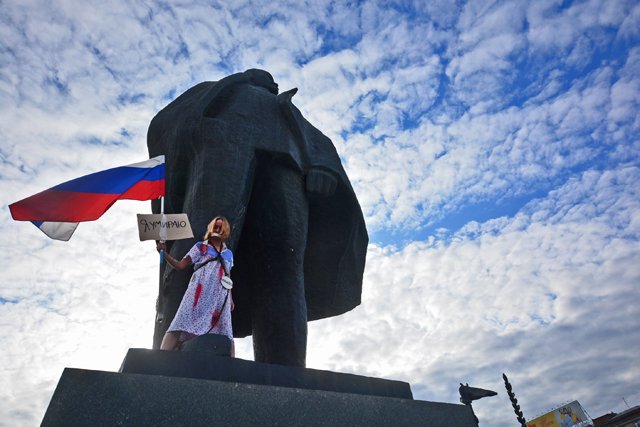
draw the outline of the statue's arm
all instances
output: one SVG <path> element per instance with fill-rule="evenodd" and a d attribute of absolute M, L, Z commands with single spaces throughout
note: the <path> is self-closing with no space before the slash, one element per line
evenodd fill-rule
<path fill-rule="evenodd" d="M 289 129 L 291 130 L 300 149 L 310 164 L 305 177 L 305 187 L 307 192 L 313 195 L 321 196 L 325 197 L 330 196 L 335 192 L 339 177 L 335 172 L 325 165 L 320 165 L 314 164 L 315 156 L 311 147 L 312 142 L 308 141 L 303 128 L 307 126 L 307 122 L 292 102 L 292 97 L 298 92 L 296 87 L 277 96 L 277 100 L 279 107 L 285 118 L 288 124 Z M 324 143 L 324 138 L 332 148 L 330 140 L 323 135 L 318 131 L 314 129 L 319 134 L 318 143 Z"/>
<path fill-rule="evenodd" d="M 312 166 L 308 171 L 305 180 L 306 191 L 311 194 L 325 197 L 330 196 L 334 193 L 337 185 L 338 179 L 335 173 L 326 168 L 319 166 Z"/>

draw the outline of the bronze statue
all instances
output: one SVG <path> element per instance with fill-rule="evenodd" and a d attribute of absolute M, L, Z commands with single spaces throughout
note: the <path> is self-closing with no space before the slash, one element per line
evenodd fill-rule
<path fill-rule="evenodd" d="M 359 304 L 368 238 L 361 210 L 332 142 L 303 117 L 291 100 L 297 89 L 278 94 L 278 86 L 267 71 L 252 69 L 212 82 L 203 82 L 186 91 L 157 114 L 151 122 L 148 133 L 148 147 L 151 156 L 166 155 L 166 213 L 188 213 L 195 236 L 201 235 L 212 215 L 218 213 L 228 218 L 234 231 L 228 243 L 234 254 L 233 329 L 235 338 L 253 334 L 255 361 L 295 366 L 305 366 L 307 321 L 338 315 L 347 312 Z M 192 273 L 165 267 L 161 273 L 154 347 L 158 348 L 163 334 L 174 316 Z M 194 243 L 196 239 L 168 242 L 168 251 L 176 258 L 181 258 Z M 154 212 L 159 212 L 159 203 L 153 203 Z"/>

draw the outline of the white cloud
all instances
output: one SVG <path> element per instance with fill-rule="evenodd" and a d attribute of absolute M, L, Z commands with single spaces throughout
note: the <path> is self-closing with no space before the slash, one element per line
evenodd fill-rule
<path fill-rule="evenodd" d="M 628 14 L 624 18 L 620 26 L 619 35 L 624 38 L 631 38 L 638 35 L 640 31 L 640 5 L 636 4 L 635 6 L 631 7 Z"/>

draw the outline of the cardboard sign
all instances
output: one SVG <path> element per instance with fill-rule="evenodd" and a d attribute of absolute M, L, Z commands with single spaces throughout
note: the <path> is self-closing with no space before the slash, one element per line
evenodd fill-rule
<path fill-rule="evenodd" d="M 187 214 L 137 214 L 140 241 L 149 240 L 179 240 L 193 237 L 193 233 L 191 229 Z"/>

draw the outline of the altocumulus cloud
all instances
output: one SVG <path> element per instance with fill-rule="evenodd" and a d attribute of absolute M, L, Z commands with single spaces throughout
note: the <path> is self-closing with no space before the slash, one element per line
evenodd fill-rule
<path fill-rule="evenodd" d="M 494 389 L 501 395 L 478 402 L 475 409 L 484 425 L 511 426 L 514 420 L 499 374 L 510 375 L 528 419 L 556 404 L 577 398 L 593 416 L 624 409 L 620 397 L 639 403 L 640 372 L 632 356 L 638 354 L 639 206 L 640 5 L 635 1 L 598 1 L 340 2 L 326 1 L 298 2 L 94 2 L 5 2 L 0 20 L 0 173 L 2 206 L 79 175 L 144 159 L 147 125 L 155 113 L 191 85 L 256 66 L 271 71 L 282 90 L 300 87 L 294 100 L 306 116 L 334 141 L 362 206 L 371 237 L 361 306 L 344 316 L 310 323 L 308 366 L 410 381 L 416 398 L 456 403 L 458 382 Z M 127 348 L 150 346 L 157 284 L 157 259 L 152 245 L 137 242 L 133 213 L 149 211 L 148 204 L 121 202 L 98 222 L 82 224 L 70 243 L 50 242 L 29 224 L 13 223 L 6 208 L 0 211 L 2 262 L 0 308 L 1 365 L 0 416 L 10 425 L 39 423 L 63 367 L 116 370 Z M 251 340 L 238 340 L 239 356 L 251 359 Z"/>

